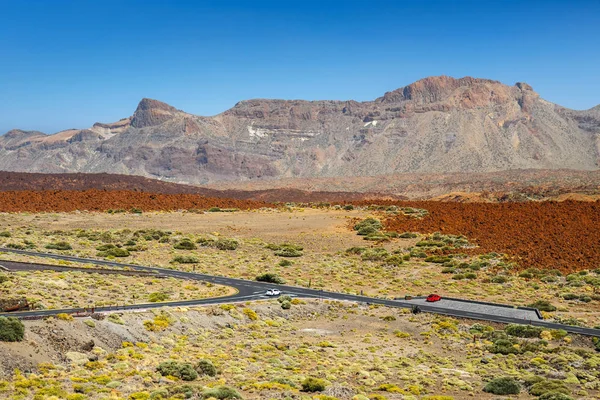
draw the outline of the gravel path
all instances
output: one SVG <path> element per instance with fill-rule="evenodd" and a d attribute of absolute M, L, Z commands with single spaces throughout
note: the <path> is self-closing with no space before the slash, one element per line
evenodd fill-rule
<path fill-rule="evenodd" d="M 514 318 L 521 318 L 525 320 L 540 320 L 534 310 L 521 309 L 510 307 L 506 307 L 489 304 L 483 304 L 473 303 L 466 301 L 446 299 L 442 298 L 440 301 L 431 303 L 426 302 L 425 298 L 414 298 L 416 299 L 406 301 L 406 302 L 418 305 L 427 305 L 442 308 L 465 311 L 476 313 L 486 314 Z"/>

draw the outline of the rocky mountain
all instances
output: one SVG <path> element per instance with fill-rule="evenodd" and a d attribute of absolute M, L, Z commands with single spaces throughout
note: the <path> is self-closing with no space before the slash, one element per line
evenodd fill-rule
<path fill-rule="evenodd" d="M 489 79 L 440 77 L 426 78 L 367 102 L 347 101 L 255 100 L 241 101 L 231 109 L 212 117 L 203 117 L 187 113 L 157 100 L 143 99 L 131 117 L 109 124 L 97 123 L 88 129 L 71 129 L 48 136 L 42 133 L 13 130 L 0 137 L 0 170 L 30 172 L 103 172 L 136 175 L 195 184 L 259 179 L 364 176 L 404 173 L 488 172 L 519 169 L 559 169 L 596 170 L 600 168 L 600 106 L 586 111 L 570 110 L 544 100 L 526 83 L 509 86 Z"/>

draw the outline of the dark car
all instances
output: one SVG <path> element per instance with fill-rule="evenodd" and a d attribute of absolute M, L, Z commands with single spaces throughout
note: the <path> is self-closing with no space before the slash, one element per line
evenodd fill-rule
<path fill-rule="evenodd" d="M 437 294 L 430 294 L 426 299 L 427 302 L 436 302 L 441 300 L 441 296 Z"/>

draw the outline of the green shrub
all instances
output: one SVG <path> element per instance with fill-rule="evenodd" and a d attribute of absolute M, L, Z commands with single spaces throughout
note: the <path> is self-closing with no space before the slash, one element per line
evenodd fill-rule
<path fill-rule="evenodd" d="M 367 235 L 370 233 L 374 233 L 378 231 L 382 228 L 382 224 L 378 219 L 372 218 L 367 218 L 362 221 L 354 225 L 354 230 L 358 231 L 358 235 Z"/>
<path fill-rule="evenodd" d="M 404 261 L 402 256 L 400 255 L 394 255 L 386 258 L 384 264 L 390 266 L 400 266 L 402 265 Z"/>
<path fill-rule="evenodd" d="M 499 395 L 519 394 L 521 389 L 520 385 L 514 378 L 510 377 L 501 377 L 492 380 L 485 385 L 483 389 L 484 392 Z"/>
<path fill-rule="evenodd" d="M 357 246 L 346 249 L 345 253 L 348 254 L 359 255 L 366 251 L 368 249 L 364 247 L 355 247 Z"/>
<path fill-rule="evenodd" d="M 169 394 L 171 397 L 179 399 L 181 395 L 182 396 L 187 399 L 191 398 L 194 396 L 195 390 L 193 386 L 189 385 L 182 385 L 180 386 L 170 387 L 168 388 Z"/>
<path fill-rule="evenodd" d="M 286 310 L 290 309 L 292 305 L 290 301 L 283 301 L 281 304 L 281 308 L 285 310 Z"/>
<path fill-rule="evenodd" d="M 12 317 L 0 317 L 0 341 L 9 342 L 19 342 L 23 340 L 24 336 L 24 326 L 22 322 L 18 318 Z"/>
<path fill-rule="evenodd" d="M 362 253 L 361 258 L 364 261 L 382 261 L 388 258 L 389 254 L 387 250 L 383 248 L 375 248 L 371 249 L 368 249 Z"/>
<path fill-rule="evenodd" d="M 563 299 L 568 300 L 573 300 L 578 299 L 579 296 L 575 294 L 571 293 L 566 293 L 562 295 Z"/>
<path fill-rule="evenodd" d="M 527 306 L 531 307 L 536 308 L 541 311 L 550 312 L 556 311 L 557 308 L 550 303 L 549 301 L 545 300 L 539 300 Z"/>
<path fill-rule="evenodd" d="M 197 246 L 189 239 L 183 239 L 174 245 L 175 250 L 176 249 L 181 250 L 193 250 L 197 248 Z"/>
<path fill-rule="evenodd" d="M 3 231 L 1 232 L 0 233 L 0 237 L 3 237 L 8 238 L 12 236 L 13 235 L 9 232 L 7 231 Z"/>
<path fill-rule="evenodd" d="M 303 255 L 302 251 L 297 248 L 298 247 L 288 246 L 283 246 L 278 250 L 276 250 L 274 254 L 281 257 L 299 257 Z"/>
<path fill-rule="evenodd" d="M 579 297 L 579 301 L 586 303 L 588 303 L 592 301 L 592 298 L 590 296 L 586 295 L 582 295 L 580 296 Z"/>
<path fill-rule="evenodd" d="M 493 332 L 493 328 L 491 326 L 478 323 L 474 323 L 469 329 L 469 333 L 474 334 L 487 334 L 491 332 Z"/>
<path fill-rule="evenodd" d="M 424 261 L 426 262 L 439 263 L 444 263 L 452 260 L 450 258 L 446 256 L 428 256 L 430 257 L 426 257 Z"/>
<path fill-rule="evenodd" d="M 255 279 L 260 282 L 265 282 L 279 284 L 283 284 L 286 282 L 280 276 L 275 273 L 264 273 L 264 274 L 257 276 Z"/>
<path fill-rule="evenodd" d="M 508 335 L 523 338 L 539 338 L 540 334 L 543 330 L 541 327 L 526 325 L 512 324 L 506 325 L 505 331 Z"/>
<path fill-rule="evenodd" d="M 158 365 L 157 370 L 162 376 L 173 376 L 185 381 L 192 381 L 198 378 L 198 374 L 191 364 L 187 363 L 182 363 L 175 361 L 166 361 Z"/>
<path fill-rule="evenodd" d="M 284 267 L 290 266 L 294 263 L 292 261 L 284 259 L 285 260 L 281 260 L 278 264 L 279 266 Z"/>
<path fill-rule="evenodd" d="M 105 251 L 101 251 L 97 253 L 98 258 L 99 257 L 128 257 L 130 254 L 128 250 L 123 248 L 113 247 Z"/>
<path fill-rule="evenodd" d="M 507 282 L 508 280 L 508 278 L 504 276 L 494 276 L 490 281 L 493 283 L 502 284 Z"/>
<path fill-rule="evenodd" d="M 380 233 L 379 229 L 378 229 L 374 226 L 364 226 L 357 231 L 357 234 L 362 236 L 366 236 L 378 234 Z"/>
<path fill-rule="evenodd" d="M 351 204 L 347 204 L 343 206 L 343 209 L 347 211 L 354 210 L 354 206 Z"/>
<path fill-rule="evenodd" d="M 295 383 L 290 380 L 286 378 L 276 378 L 272 380 L 272 382 L 277 383 L 284 385 L 291 386 L 289 387 L 295 388 L 297 387 Z"/>
<path fill-rule="evenodd" d="M 169 299 L 169 295 L 167 293 L 161 292 L 155 292 L 149 294 L 148 299 L 151 302 L 161 302 L 165 301 Z"/>
<path fill-rule="evenodd" d="M 205 375 L 213 377 L 217 375 L 218 372 L 216 367 L 214 365 L 210 360 L 202 359 L 200 360 L 199 360 L 195 367 L 195 370 L 201 375 Z"/>
<path fill-rule="evenodd" d="M 320 392 L 324 391 L 327 385 L 325 380 L 317 378 L 311 377 L 307 377 L 302 383 L 302 390 L 306 392 Z"/>
<path fill-rule="evenodd" d="M 187 264 L 198 263 L 199 261 L 200 260 L 196 257 L 192 256 L 177 256 L 173 258 L 174 259 L 170 262 L 175 263 Z"/>
<path fill-rule="evenodd" d="M 231 239 L 219 238 L 215 244 L 215 247 L 220 250 L 236 250 L 239 245 L 238 241 L 234 239 Z"/>
<path fill-rule="evenodd" d="M 573 398 L 567 395 L 562 393 L 558 393 L 554 392 L 555 393 L 546 393 L 539 397 L 538 400 L 574 400 Z"/>
<path fill-rule="evenodd" d="M 217 207 L 212 207 L 207 210 L 209 212 L 220 212 L 222 211 L 221 208 Z"/>
<path fill-rule="evenodd" d="M 570 394 L 569 390 L 566 386 L 563 381 L 555 380 L 543 380 L 532 385 L 529 390 L 529 393 L 535 396 L 541 396 L 545 394 L 556 393 L 560 393 L 566 395 Z"/>
<path fill-rule="evenodd" d="M 415 233 L 409 232 L 405 232 L 401 234 L 400 233 L 399 238 L 406 238 L 404 239 L 412 238 L 416 238 L 418 235 Z"/>
<path fill-rule="evenodd" d="M 219 400 L 228 399 L 242 399 L 242 396 L 234 389 L 227 386 L 217 386 L 219 387 L 212 388 L 205 390 L 202 394 L 202 398 L 205 399 L 214 398 Z"/>
<path fill-rule="evenodd" d="M 15 249 L 22 250 L 26 249 L 26 246 L 24 244 L 14 243 L 9 243 L 5 245 L 7 246 L 5 247 Z"/>
<path fill-rule="evenodd" d="M 492 346 L 491 345 L 488 349 L 491 353 L 507 355 L 510 354 L 517 354 L 520 352 L 512 345 L 515 344 L 511 341 L 506 339 L 497 339 Z"/>
<path fill-rule="evenodd" d="M 595 350 L 600 352 L 600 338 L 594 337 L 592 340 L 592 342 L 595 348 Z M 598 329 L 598 327 L 595 328 Z"/>
<path fill-rule="evenodd" d="M 1 284 L 8 281 L 10 279 L 5 275 L 1 274 L 0 277 L 0 284 Z"/>

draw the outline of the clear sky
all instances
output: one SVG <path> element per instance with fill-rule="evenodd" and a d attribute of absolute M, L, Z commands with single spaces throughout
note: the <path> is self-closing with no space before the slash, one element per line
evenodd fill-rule
<path fill-rule="evenodd" d="M 54 132 L 65 129 L 90 127 L 94 122 L 112 122 L 132 114 L 141 97 L 155 98 L 197 115 L 214 115 L 231 107 L 239 100 L 255 98 L 370 100 L 424 77 L 433 75 L 470 76 L 494 79 L 510 84 L 524 80 L 546 99 L 571 108 L 586 109 L 600 104 L 600 1 L 510 1 L 453 1 L 253 0 L 241 1 L 71 0 L 0 0 L 0 134 L 14 128 Z"/>

